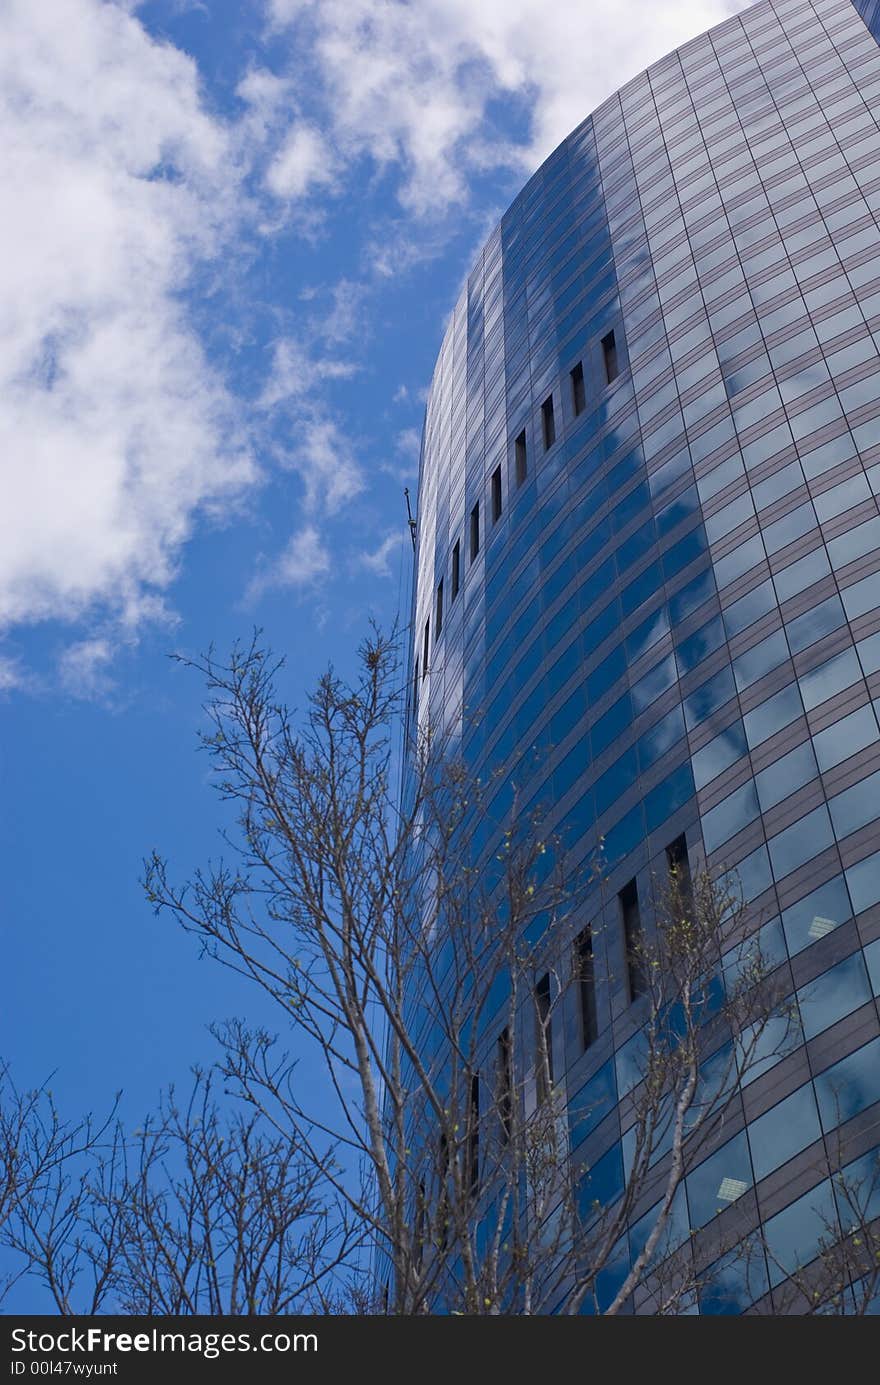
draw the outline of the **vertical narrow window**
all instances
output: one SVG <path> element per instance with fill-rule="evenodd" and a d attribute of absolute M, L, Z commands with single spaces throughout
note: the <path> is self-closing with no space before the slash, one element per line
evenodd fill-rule
<path fill-rule="evenodd" d="M 436 1232 L 440 1248 L 445 1249 L 448 1243 L 449 1223 L 449 1192 L 450 1166 L 450 1152 L 446 1133 L 441 1131 L 439 1146 L 438 1173 L 437 1220 Z"/>
<path fill-rule="evenodd" d="M 668 877 L 667 886 L 662 897 L 662 906 L 666 912 L 685 920 L 692 917 L 693 907 L 692 883 L 686 839 L 683 833 L 666 848 Z"/>
<path fill-rule="evenodd" d="M 499 466 L 492 472 L 491 483 L 491 494 L 492 516 L 493 523 L 497 523 L 501 516 L 502 512 L 502 488 L 501 467 Z"/>
<path fill-rule="evenodd" d="M 614 331 L 612 330 L 601 339 L 606 379 L 609 384 L 619 375 L 618 355 Z"/>
<path fill-rule="evenodd" d="M 458 593 L 460 586 L 460 540 L 457 540 L 452 550 L 451 567 L 451 600 L 454 600 Z"/>
<path fill-rule="evenodd" d="M 439 639 L 442 631 L 443 613 L 443 578 L 438 583 L 436 595 L 435 634 L 435 644 Z"/>
<path fill-rule="evenodd" d="M 598 1021 L 596 1001 L 592 928 L 588 926 L 581 933 L 575 941 L 575 961 L 580 1007 L 581 1031 L 583 1048 L 587 1049 L 598 1038 Z"/>
<path fill-rule="evenodd" d="M 553 399 L 552 394 L 544 402 L 541 407 L 543 438 L 545 450 L 549 449 L 555 441 L 556 437 L 555 421 Z"/>
<path fill-rule="evenodd" d="M 517 486 L 521 486 L 527 478 L 528 471 L 526 437 L 525 430 L 522 430 L 515 440 L 515 474 Z"/>
<path fill-rule="evenodd" d="M 513 1081 L 511 1036 L 509 1028 L 504 1028 L 497 1041 L 496 1068 L 496 1088 L 497 1110 L 502 1141 L 506 1143 L 511 1139 L 513 1116 Z"/>
<path fill-rule="evenodd" d="M 427 674 L 429 665 L 430 629 L 430 618 L 425 622 L 423 646 L 422 669 L 422 678 L 424 679 Z"/>
<path fill-rule="evenodd" d="M 416 719 L 418 708 L 419 680 L 419 663 L 417 653 L 416 655 L 416 665 L 413 682 L 413 718 Z"/>
<path fill-rule="evenodd" d="M 645 961 L 643 954 L 644 937 L 641 919 L 636 881 L 632 880 L 620 891 L 619 900 L 623 930 L 630 1001 L 634 1001 L 646 991 Z"/>
<path fill-rule="evenodd" d="M 478 502 L 472 509 L 470 517 L 470 556 L 472 563 L 479 553 L 480 539 L 479 506 Z"/>
<path fill-rule="evenodd" d="M 538 1100 L 542 1102 L 548 1099 L 553 1081 L 553 1062 L 551 1012 L 551 986 L 549 972 L 541 978 L 535 989 L 536 1021 L 537 1079 Z"/>
<path fill-rule="evenodd" d="M 428 1222 L 427 1213 L 427 1193 L 425 1181 L 422 1177 L 418 1185 L 418 1200 L 416 1214 L 416 1242 L 414 1250 L 414 1260 L 416 1271 L 420 1271 L 423 1263 L 423 1252 L 427 1237 Z"/>
<path fill-rule="evenodd" d="M 576 417 L 584 411 L 586 403 L 584 374 L 582 362 L 578 363 L 570 372 L 573 412 Z"/>
<path fill-rule="evenodd" d="M 468 1130 L 467 1145 L 467 1172 L 470 1191 L 476 1193 L 479 1186 L 479 1074 L 472 1074 L 470 1079 L 469 1090 Z"/>
<path fill-rule="evenodd" d="M 666 848 L 667 863 L 669 874 L 674 877 L 678 887 L 684 893 L 690 893 L 691 877 L 686 838 L 683 833 Z"/>

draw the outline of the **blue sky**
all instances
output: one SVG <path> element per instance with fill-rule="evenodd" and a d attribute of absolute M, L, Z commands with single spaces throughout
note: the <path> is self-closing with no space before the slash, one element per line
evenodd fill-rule
<path fill-rule="evenodd" d="M 285 691 L 295 705 L 330 659 L 345 670 L 371 613 L 387 625 L 408 601 L 410 562 L 402 487 L 415 485 L 423 397 L 446 319 L 481 241 L 538 162 L 609 92 L 670 49 L 744 6 L 722 0 L 689 3 L 511 0 L 151 0 L 6 0 L 0 19 L 0 163 L 6 203 L 0 231 L 0 793 L 4 999 L 0 1019 L 0 1050 L 25 1086 L 49 1077 L 63 1110 L 101 1109 L 120 1087 L 126 1112 L 137 1120 L 162 1087 L 213 1056 L 208 1021 L 248 1010 L 253 1000 L 169 922 L 155 920 L 138 886 L 142 857 L 157 846 L 183 875 L 217 849 L 220 814 L 195 744 L 203 689 L 166 654 L 221 650 L 257 625 L 289 660 Z"/>

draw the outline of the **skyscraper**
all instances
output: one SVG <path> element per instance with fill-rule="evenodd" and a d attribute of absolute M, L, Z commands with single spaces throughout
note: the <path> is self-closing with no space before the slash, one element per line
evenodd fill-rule
<path fill-rule="evenodd" d="M 735 1193 L 752 1189 L 772 1259 L 718 1311 L 741 1311 L 781 1278 L 787 1258 L 809 1259 L 831 1191 L 833 1132 L 845 1129 L 847 1160 L 869 1160 L 880 1134 L 880 539 L 880 0 L 764 0 L 661 60 L 608 99 L 561 144 L 524 188 L 485 245 L 448 325 L 428 399 L 421 460 L 409 726 L 429 723 L 480 778 L 498 775 L 498 800 L 477 833 L 476 850 L 490 858 L 513 780 L 526 806 L 540 804 L 582 858 L 604 841 L 608 890 L 586 908 L 594 939 L 590 1025 L 553 1027 L 553 1063 L 571 1114 L 610 1090 L 616 1104 L 630 1084 L 638 994 L 626 965 L 627 936 L 649 916 L 652 874 L 671 852 L 735 868 L 765 949 L 786 972 L 799 1010 L 796 1050 L 749 1082 L 716 1181 Z M 618 1112 L 586 1135 L 572 1118 L 572 1154 L 612 1168 L 610 1196 L 623 1174 L 626 1131 Z M 703 1225 L 701 1181 L 688 1179 L 685 1223 Z"/>

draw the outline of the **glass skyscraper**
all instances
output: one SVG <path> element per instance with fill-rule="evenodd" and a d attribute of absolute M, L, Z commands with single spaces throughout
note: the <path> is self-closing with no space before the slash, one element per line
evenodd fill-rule
<path fill-rule="evenodd" d="M 567 138 L 526 185 L 485 245 L 449 322 L 428 399 L 422 448 L 408 732 L 428 723 L 482 781 L 498 776 L 497 798 L 474 831 L 474 852 L 490 859 L 516 782 L 525 811 L 539 803 L 582 860 L 604 839 L 608 889 L 594 903 L 595 1020 L 587 1037 L 570 1016 L 552 1030 L 554 1072 L 565 1087 L 573 1156 L 623 1170 L 626 1131 L 621 1112 L 638 1018 L 624 964 L 627 920 L 650 917 L 651 878 L 670 850 L 735 868 L 766 951 L 787 971 L 803 1042 L 740 1091 L 725 1171 L 751 1197 L 778 1265 L 770 1262 L 719 1311 L 741 1311 L 779 1280 L 786 1257 L 810 1258 L 834 1169 L 835 1129 L 844 1126 L 848 1160 L 868 1159 L 880 1139 L 880 507 L 880 0 L 764 0 L 658 62 L 606 101 Z M 585 1134 L 575 1114 L 610 1091 L 614 1112 Z M 699 1177 L 687 1179 L 687 1221 L 701 1225 Z"/>

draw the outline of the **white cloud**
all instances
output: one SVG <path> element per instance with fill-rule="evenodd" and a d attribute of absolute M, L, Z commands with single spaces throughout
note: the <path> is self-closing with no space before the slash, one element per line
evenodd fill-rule
<path fill-rule="evenodd" d="M 332 515 L 364 489 L 365 480 L 352 443 L 338 418 L 334 416 L 320 393 L 321 386 L 332 380 L 349 378 L 359 368 L 353 363 L 315 355 L 300 342 L 286 338 L 275 344 L 272 370 L 261 399 L 262 408 L 285 414 L 284 434 L 289 441 L 285 450 L 276 452 L 280 464 L 298 471 L 303 482 L 305 511 L 311 516 L 321 513 Z"/>
<path fill-rule="evenodd" d="M 307 587 L 329 572 L 330 566 L 329 554 L 315 526 L 307 525 L 292 536 L 280 557 L 252 581 L 248 594 L 251 599 L 257 598 L 268 589 L 278 587 Z"/>
<path fill-rule="evenodd" d="M 0 655 L 0 694 L 26 685 L 27 678 L 18 659 L 6 656 Z"/>
<path fill-rule="evenodd" d="M 265 182 L 271 192 L 281 199 L 300 198 L 317 188 L 332 186 L 335 180 L 334 161 L 330 148 L 319 131 L 309 123 L 300 122 L 293 126 L 267 169 Z"/>
<path fill-rule="evenodd" d="M 114 686 L 109 670 L 113 657 L 113 649 L 106 638 L 92 638 L 69 645 L 62 653 L 58 666 L 60 685 L 71 696 L 87 700 L 102 698 L 111 692 Z"/>
<path fill-rule="evenodd" d="M 508 164 L 524 169 L 533 167 L 612 91 L 665 53 L 742 8 L 749 0 L 632 1 L 622 7 L 617 0 L 570 0 L 549 6 L 542 0 L 426 0 L 411 5 L 397 0 L 268 0 L 275 26 L 293 29 L 296 56 L 309 48 L 321 82 L 336 147 L 350 159 L 367 154 L 380 165 L 400 164 L 405 173 L 400 200 L 417 214 L 441 210 L 466 199 L 468 173 L 476 168 Z M 531 136 L 520 147 L 493 133 L 487 119 L 490 102 L 500 96 L 521 100 L 530 110 Z"/>
<path fill-rule="evenodd" d="M 332 515 L 363 490 L 365 483 L 362 470 L 354 454 L 353 445 L 337 420 L 319 414 L 312 417 L 303 417 L 300 422 L 300 439 L 290 453 L 292 462 L 301 475 L 305 488 L 305 503 L 307 511 L 314 512 L 320 508 Z"/>
<path fill-rule="evenodd" d="M 378 547 L 373 551 L 365 551 L 358 554 L 357 562 L 359 566 L 369 571 L 378 577 L 388 578 L 393 575 L 391 564 L 391 559 L 398 552 L 405 537 L 404 533 L 400 531 L 393 531 L 387 535 Z"/>
<path fill-rule="evenodd" d="M 367 333 L 365 317 L 365 302 L 368 291 L 366 285 L 343 277 L 330 289 L 331 307 L 316 324 L 316 331 L 324 341 L 330 344 L 341 344 L 358 336 L 363 340 Z"/>
<path fill-rule="evenodd" d="M 410 461 L 418 463 L 421 450 L 421 431 L 417 428 L 411 427 L 400 431 L 396 436 L 395 441 L 396 450 Z"/>
<path fill-rule="evenodd" d="M 133 624 L 157 612 L 199 511 L 222 508 L 257 476 L 235 403 L 208 363 L 181 299 L 195 269 L 220 253 L 237 218 L 237 152 L 228 130 L 201 107 L 195 65 L 185 54 L 150 38 L 136 19 L 116 5 L 89 0 L 7 0 L 0 58 L 0 180 L 7 191 L 0 231 L 0 455 L 3 459 L 3 504 L 0 508 L 0 624 L 80 616 L 101 606 Z"/>
<path fill-rule="evenodd" d="M 301 341 L 288 337 L 275 342 L 271 371 L 261 395 L 261 405 L 267 409 L 283 404 L 290 405 L 312 395 L 318 387 L 332 380 L 351 378 L 359 369 L 357 363 L 325 356 L 317 356 Z"/>

